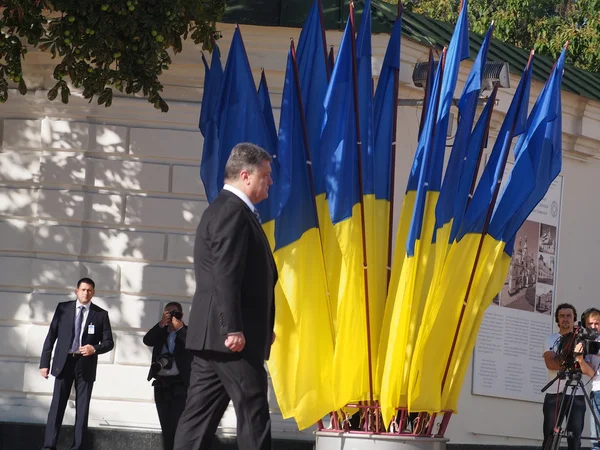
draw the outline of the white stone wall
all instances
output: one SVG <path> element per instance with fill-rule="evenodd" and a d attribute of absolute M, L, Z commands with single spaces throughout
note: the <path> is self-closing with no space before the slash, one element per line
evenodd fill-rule
<path fill-rule="evenodd" d="M 98 286 L 95 302 L 109 311 L 116 343 L 114 351 L 101 356 L 90 416 L 91 424 L 157 427 L 157 421 L 152 402 L 152 390 L 145 377 L 152 352 L 141 343 L 142 335 L 158 320 L 164 303 L 173 300 L 183 302 L 187 311 L 194 286 L 192 259 L 194 229 L 206 205 L 198 175 L 202 138 L 199 132 L 96 123 L 92 120 L 66 120 L 33 114 L 29 117 L 12 118 L 5 106 L 2 111 L 2 141 L 0 157 L 0 304 L 2 318 L 0 325 L 2 372 L 0 379 L 0 415 L 5 419 L 45 422 L 53 380 L 44 380 L 38 373 L 39 355 L 56 303 L 73 297 L 74 282 L 85 275 L 93 278 Z M 72 419 L 74 409 L 68 408 L 67 421 Z"/>
<path fill-rule="evenodd" d="M 116 98 L 110 109 L 91 104 L 75 95 L 67 106 L 46 101 L 51 63 L 45 55 L 34 54 L 24 72 L 39 82 L 25 98 L 13 92 L 8 102 L 0 107 L 0 420 L 45 423 L 53 381 L 43 379 L 38 373 L 39 353 L 57 302 L 72 298 L 75 280 L 88 275 L 97 281 L 96 303 L 109 310 L 116 343 L 114 351 L 102 356 L 90 411 L 90 426 L 158 429 L 158 422 L 146 374 L 151 355 L 140 338 L 159 319 L 163 304 L 173 299 L 182 302 L 187 313 L 194 288 L 192 254 L 194 230 L 206 203 L 198 172 L 203 138 L 197 130 L 203 73 L 198 48 L 187 46 L 163 79 L 171 110 L 167 115 L 158 112 L 142 98 Z M 600 105 L 563 91 L 564 196 L 560 240 L 560 266 L 558 270 L 558 301 L 572 301 L 580 310 L 597 305 L 595 260 L 600 248 L 597 230 L 600 219 L 600 199 L 594 187 L 599 173 Z M 541 405 L 472 395 L 469 370 L 459 405 L 460 413 L 452 419 L 447 435 L 456 443 L 538 445 L 541 434 Z M 242 33 L 257 82 L 261 67 L 265 67 L 275 109 L 280 103 L 289 37 L 297 37 L 300 30 L 243 26 Z M 405 106 L 399 108 L 396 198 L 401 200 L 416 145 L 420 108 Z M 413 63 L 426 59 L 427 49 L 405 39 L 402 47 L 401 98 L 421 99 L 422 92 L 410 83 Z M 294 421 L 282 421 L 273 399 L 273 430 L 279 436 L 311 438 L 310 433 L 297 434 Z M 493 141 L 518 81 L 512 77 L 513 89 L 501 91 L 490 135 Z M 388 36 L 378 35 L 374 37 L 374 74 L 378 74 Z M 220 42 L 224 64 L 234 27 L 220 24 L 224 37 Z M 233 412 L 229 409 L 222 424 L 226 433 L 234 428 Z M 341 33 L 327 32 L 328 42 L 338 47 Z M 459 85 L 465 81 L 470 66 L 464 63 L 459 76 Z M 65 422 L 74 422 L 73 404 L 68 407 Z M 536 82 L 532 89 L 532 104 L 542 85 Z"/>

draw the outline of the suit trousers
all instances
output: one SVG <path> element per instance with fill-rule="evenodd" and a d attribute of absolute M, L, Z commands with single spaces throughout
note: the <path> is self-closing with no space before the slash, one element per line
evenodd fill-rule
<path fill-rule="evenodd" d="M 239 354 L 228 354 L 219 352 L 202 351 L 194 352 L 187 403 L 178 425 L 175 441 L 175 450 L 209 450 L 219 423 L 231 399 L 237 416 L 237 440 L 239 450 L 272 450 L 271 424 L 267 394 L 268 386 L 267 376 L 263 361 L 253 361 L 246 359 Z"/>
<path fill-rule="evenodd" d="M 88 418 L 90 401 L 94 382 L 83 379 L 81 367 L 81 361 L 84 356 L 74 356 L 68 355 L 63 369 L 59 376 L 55 378 L 53 395 L 49 412 L 45 431 L 44 450 L 55 450 L 63 420 L 66 407 L 69 397 L 73 382 L 75 382 L 76 395 L 76 412 L 74 432 L 74 439 L 71 450 L 85 450 L 85 440 L 88 424 Z"/>
<path fill-rule="evenodd" d="M 174 376 L 160 376 L 153 382 L 155 402 L 162 432 L 163 450 L 173 450 L 174 446 L 175 433 L 179 419 L 184 410 L 187 396 L 187 389 L 183 381 L 179 375 Z"/>

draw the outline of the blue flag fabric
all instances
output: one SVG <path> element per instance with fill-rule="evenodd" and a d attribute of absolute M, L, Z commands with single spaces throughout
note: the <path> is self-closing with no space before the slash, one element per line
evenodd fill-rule
<path fill-rule="evenodd" d="M 318 227 L 314 198 L 311 187 L 307 159 L 307 154 L 300 114 L 300 100 L 296 94 L 296 89 L 291 50 L 287 65 L 280 121 L 277 153 L 279 162 L 280 199 L 282 208 L 282 213 L 276 222 L 276 244 L 275 251 L 296 241 L 309 229 Z"/>
<path fill-rule="evenodd" d="M 443 78 L 440 95 L 435 130 L 435 134 L 433 146 L 434 152 L 430 172 L 427 177 L 428 190 L 435 191 L 439 191 L 441 187 L 442 175 L 447 134 L 450 112 L 461 61 L 469 57 L 468 7 L 468 0 L 462 1 L 462 8 L 447 50 L 446 59 L 443 71 Z"/>
<path fill-rule="evenodd" d="M 395 87 L 396 71 L 400 70 L 401 33 L 402 25 L 402 20 L 399 16 L 393 27 L 380 74 L 373 102 L 374 126 L 374 191 L 376 199 L 384 199 L 389 201 L 391 197 L 391 174 L 394 169 L 391 165 L 391 156 L 394 127 L 395 110 L 397 109 Z"/>
<path fill-rule="evenodd" d="M 362 162 L 363 184 L 363 195 L 374 194 L 374 163 L 373 98 L 372 60 L 371 35 L 371 0 L 366 0 L 363 11 L 360 26 L 358 31 L 356 44 L 358 71 L 358 105 L 360 121 L 360 131 Z"/>
<path fill-rule="evenodd" d="M 431 154 L 433 151 L 433 137 L 437 103 L 438 103 L 443 74 L 443 69 L 442 64 L 438 64 L 435 75 L 433 79 L 431 95 L 422 132 L 419 139 L 415 156 L 407 185 L 407 191 L 416 191 L 414 208 L 407 239 L 406 246 L 406 256 L 414 256 L 415 243 L 420 236 L 423 222 L 424 209 L 427 192 L 426 178 L 431 162 Z"/>
<path fill-rule="evenodd" d="M 328 85 L 328 69 L 326 43 L 324 39 L 324 32 L 321 19 L 321 5 L 319 0 L 315 0 L 303 27 L 298 41 L 297 56 L 300 84 L 305 115 L 309 149 L 312 161 L 317 162 L 321 160 L 320 153 L 320 138 L 324 115 L 324 100 Z M 324 167 L 316 162 L 313 166 L 313 174 L 317 196 L 325 192 Z"/>
<path fill-rule="evenodd" d="M 352 66 L 352 53 L 350 21 L 348 21 L 340 47 L 338 57 L 325 99 L 325 114 L 321 139 L 322 159 L 325 170 L 325 185 L 330 211 L 332 223 L 335 224 L 352 216 L 352 208 L 359 200 L 360 195 L 357 172 L 358 168 L 356 147 L 357 143 L 354 96 L 354 84 Z"/>
<path fill-rule="evenodd" d="M 468 147 L 464 156 L 464 161 L 458 184 L 453 207 L 453 221 L 448 243 L 454 242 L 459 230 L 466 210 L 473 181 L 480 157 L 483 141 L 487 136 L 487 128 L 486 126 L 489 122 L 489 116 L 492 114 L 494 106 L 492 101 L 488 101 L 478 120 L 476 125 L 469 139 Z"/>
<path fill-rule="evenodd" d="M 261 78 L 258 91 L 258 95 L 260 106 L 262 110 L 264 116 L 268 131 L 272 141 L 272 147 L 270 148 L 277 149 L 277 131 L 275 123 L 271 101 L 265 74 L 263 69 L 261 74 Z"/>
<path fill-rule="evenodd" d="M 471 201 L 468 206 L 460 229 L 457 235 L 457 240 L 461 240 L 467 233 L 482 233 L 496 184 L 501 174 L 505 152 L 509 151 L 512 139 L 519 132 L 523 132 L 526 125 L 526 116 L 533 69 L 533 59 L 530 60 L 523 73 L 495 142 L 494 146 Z"/>
<path fill-rule="evenodd" d="M 522 137 L 522 144 L 517 148 L 518 154 L 509 179 L 496 207 L 489 229 L 490 235 L 505 242 L 512 242 L 519 229 L 534 208 L 542 199 L 553 181 L 562 169 L 562 129 L 561 106 L 561 86 L 566 52 L 564 48 L 547 82 L 539 96 L 529 118 L 527 131 Z M 506 251 L 512 254 L 512 245 L 507 245 Z"/>
<path fill-rule="evenodd" d="M 421 142 L 422 139 L 432 151 L 425 151 L 421 168 L 422 172 L 418 174 L 418 179 L 411 179 L 417 173 L 411 172 L 409 179 L 409 186 L 414 183 L 418 183 L 414 217 L 407 243 L 407 252 L 409 256 L 414 254 L 414 245 L 417 239 L 422 239 L 421 233 L 423 228 L 423 216 L 428 192 L 440 192 L 445 151 L 446 133 L 448 126 L 450 105 L 451 106 L 461 61 L 469 57 L 468 22 L 468 2 L 465 0 L 451 39 L 445 58 L 445 65 L 438 63 L 438 72 L 443 74 L 438 100 L 429 102 L 436 111 L 435 125 L 429 125 L 430 130 L 425 137 L 421 136 L 417 152 L 422 151 Z"/>
<path fill-rule="evenodd" d="M 203 97 L 201 107 L 199 122 L 199 127 L 202 134 L 206 139 L 208 122 L 213 120 L 213 116 L 217 99 L 218 99 L 219 91 L 223 75 L 223 71 L 220 59 L 220 52 L 218 46 L 214 43 L 212 54 L 211 65 L 210 70 L 203 54 L 202 57 L 205 69 L 205 75 L 203 89 Z"/>
<path fill-rule="evenodd" d="M 468 148 L 474 119 L 481 89 L 481 82 L 486 62 L 493 27 L 490 26 L 465 84 L 458 106 L 460 117 L 452 148 L 436 208 L 436 229 L 440 228 L 451 221 L 454 217 L 454 207 L 459 189 L 459 180 L 470 185 L 471 180 L 461 176 L 466 153 Z M 464 195 L 464 189 L 460 193 Z"/>
<path fill-rule="evenodd" d="M 250 142 L 263 148 L 273 156 L 275 152 L 272 137 L 269 133 L 258 97 L 256 88 L 244 46 L 239 28 L 235 29 L 214 114 L 214 127 L 209 127 L 207 139 L 205 138 L 201 174 L 209 203 L 217 196 L 224 183 L 224 168 L 232 148 L 237 144 L 243 142 Z M 279 209 L 276 184 L 270 189 L 269 198 L 257 205 L 263 224 L 274 219 Z M 276 161 L 272 162 L 272 177 L 275 184 L 278 177 L 278 169 Z"/>

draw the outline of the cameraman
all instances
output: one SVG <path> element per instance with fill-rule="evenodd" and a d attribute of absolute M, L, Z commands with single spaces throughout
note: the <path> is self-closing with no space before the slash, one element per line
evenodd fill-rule
<path fill-rule="evenodd" d="M 594 350 L 594 354 L 587 354 L 584 359 L 578 356 L 578 361 L 580 364 L 582 372 L 586 375 L 592 377 L 591 398 L 591 403 L 593 410 L 592 416 L 590 419 L 590 424 L 592 435 L 600 439 L 600 430 L 598 430 L 594 416 L 595 413 L 596 418 L 600 418 L 600 355 Z M 591 307 L 582 314 L 582 320 L 586 328 L 600 332 L 600 310 Z M 575 349 L 576 354 L 583 353 L 583 344 L 579 343 Z M 600 450 L 600 441 L 594 441 L 593 446 L 593 450 Z M 600 337 L 595 340 L 599 341 Z"/>
<path fill-rule="evenodd" d="M 558 350 L 562 335 L 563 336 L 573 332 L 577 314 L 574 306 L 564 303 L 557 306 L 555 313 L 555 320 L 559 327 L 559 332 L 549 336 L 546 341 L 543 356 L 548 372 L 548 382 L 557 376 L 559 370 L 564 370 L 564 362 L 560 357 Z M 577 388 L 572 408 L 567 425 L 567 430 L 572 434 L 568 439 L 568 450 L 577 450 L 581 449 L 581 436 L 584 424 L 586 407 L 583 389 Z M 561 402 L 561 393 L 546 393 L 543 405 L 543 432 L 544 440 L 542 449 L 546 449 L 552 441 L 555 422 L 559 415 L 558 406 Z M 570 398 L 571 388 L 569 387 L 562 406 L 567 405 Z M 562 388 L 561 383 L 568 382 L 562 379 L 557 385 L 557 392 L 561 392 Z M 583 361 L 583 357 L 577 356 L 577 362 Z"/>
<path fill-rule="evenodd" d="M 144 344 L 153 347 L 152 362 L 147 380 L 154 378 L 154 397 L 162 431 L 163 445 L 163 450 L 173 450 L 175 433 L 179 419 L 185 407 L 190 376 L 191 355 L 185 348 L 187 331 L 187 327 L 183 322 L 183 315 L 181 303 L 171 302 L 165 306 L 161 321 L 148 331 L 143 340 Z"/>

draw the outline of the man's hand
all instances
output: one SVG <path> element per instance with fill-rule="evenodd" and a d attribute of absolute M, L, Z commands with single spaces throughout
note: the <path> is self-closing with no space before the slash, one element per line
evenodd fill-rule
<path fill-rule="evenodd" d="M 574 350 L 574 354 L 578 356 L 582 354 L 583 352 L 583 343 L 581 342 L 579 342 L 576 346 Z"/>
<path fill-rule="evenodd" d="M 227 348 L 233 352 L 241 352 L 245 346 L 246 342 L 243 332 L 238 332 L 234 333 L 229 333 L 224 343 Z"/>
<path fill-rule="evenodd" d="M 163 314 L 162 318 L 159 324 L 163 328 L 171 323 L 171 315 L 168 311 L 164 311 Z"/>
<path fill-rule="evenodd" d="M 43 378 L 48 379 L 49 375 L 49 368 L 40 368 L 40 373 Z"/>
<path fill-rule="evenodd" d="M 79 350 L 83 357 L 84 356 L 90 356 L 95 354 L 96 352 L 95 348 L 91 345 L 87 344 L 89 345 L 81 346 L 79 349 Z"/>

